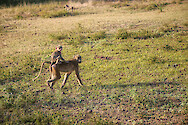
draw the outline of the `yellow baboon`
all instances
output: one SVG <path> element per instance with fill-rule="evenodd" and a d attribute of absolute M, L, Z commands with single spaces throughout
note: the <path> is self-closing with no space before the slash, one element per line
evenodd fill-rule
<path fill-rule="evenodd" d="M 81 57 L 80 55 L 76 55 L 75 57 L 74 55 L 74 59 L 70 60 L 67 62 L 58 62 L 58 60 L 56 64 L 52 65 L 52 70 L 50 76 L 50 78 L 47 82 L 51 89 L 52 87 L 53 89 L 53 86 L 57 80 L 61 78 L 60 72 L 65 72 L 64 78 L 61 88 L 63 88 L 70 74 L 74 71 L 75 71 L 79 85 L 83 86 L 81 85 L 83 85 L 79 75 L 79 68 L 78 63 L 81 63 Z M 51 85 L 48 83 L 52 83 Z"/>

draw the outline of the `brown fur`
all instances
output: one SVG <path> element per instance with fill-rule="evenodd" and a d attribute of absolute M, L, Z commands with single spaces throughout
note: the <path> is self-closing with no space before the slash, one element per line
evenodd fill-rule
<path fill-rule="evenodd" d="M 59 80 L 61 77 L 60 72 L 65 72 L 64 79 L 61 87 L 63 87 L 65 84 L 70 74 L 74 71 L 75 71 L 77 78 L 78 81 L 81 86 L 83 85 L 79 75 L 79 68 L 78 63 L 81 63 L 81 56 L 79 55 L 77 55 L 74 57 L 75 58 L 66 62 L 61 62 L 57 61 L 56 64 L 52 65 L 52 69 L 50 74 L 50 78 L 47 82 L 51 89 L 52 87 L 53 89 L 53 86 L 57 80 Z M 52 83 L 51 85 L 48 83 Z"/>
<path fill-rule="evenodd" d="M 51 57 L 51 63 L 52 65 L 55 61 L 56 63 L 57 58 L 63 60 L 64 60 L 61 55 L 61 52 L 60 51 L 56 49 L 52 54 Z"/>

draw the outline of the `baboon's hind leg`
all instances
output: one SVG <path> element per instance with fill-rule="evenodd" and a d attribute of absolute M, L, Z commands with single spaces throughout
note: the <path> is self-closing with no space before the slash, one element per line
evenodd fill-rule
<path fill-rule="evenodd" d="M 58 73 L 57 75 L 53 75 L 52 73 L 51 78 L 52 79 L 47 80 L 48 86 L 50 86 L 51 90 L 52 89 L 56 81 L 61 78 L 60 74 Z M 53 83 L 51 85 L 48 83 Z"/>
<path fill-rule="evenodd" d="M 52 70 L 51 72 L 52 68 L 50 64 L 49 68 L 50 74 L 50 78 L 49 79 L 53 78 L 52 77 Z"/>

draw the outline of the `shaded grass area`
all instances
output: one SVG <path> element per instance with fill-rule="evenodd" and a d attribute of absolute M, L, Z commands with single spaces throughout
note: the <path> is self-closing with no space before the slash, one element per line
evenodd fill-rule
<path fill-rule="evenodd" d="M 103 124 L 126 124 L 130 123 L 143 124 L 162 124 L 167 123 L 182 124 L 186 124 L 187 122 L 185 119 L 187 111 L 187 104 L 183 102 L 187 102 L 187 88 L 183 85 L 175 83 L 144 83 L 125 85 L 120 84 L 110 85 L 98 85 L 86 86 L 81 88 L 76 85 L 69 85 L 63 90 L 64 94 L 63 95 L 62 90 L 56 89 L 53 91 L 46 87 L 34 86 L 28 83 L 21 85 L 19 81 L 15 85 L 11 84 L 2 90 L 3 95 L 1 97 L 1 110 L 3 110 L 0 115 L 1 115 L 1 123 L 5 123 L 10 124 L 14 123 L 21 124 L 36 124 L 40 123 L 45 124 Z"/>
<path fill-rule="evenodd" d="M 9 0 L 1 0 L 0 5 L 13 6 L 19 5 L 22 4 L 20 5 L 25 4 L 30 4 L 35 3 L 33 4 L 46 3 L 50 2 L 54 1 L 52 2 L 57 1 L 63 1 L 61 0 L 13 0 L 15 1 Z"/>

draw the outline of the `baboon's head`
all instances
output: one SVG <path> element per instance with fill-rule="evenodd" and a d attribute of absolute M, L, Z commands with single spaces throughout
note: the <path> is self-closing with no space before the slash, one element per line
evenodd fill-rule
<path fill-rule="evenodd" d="M 74 59 L 76 59 L 78 63 L 81 63 L 81 56 L 80 55 L 76 55 L 75 54 Z"/>

